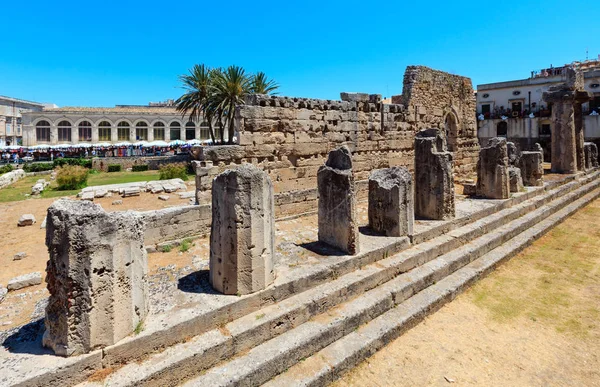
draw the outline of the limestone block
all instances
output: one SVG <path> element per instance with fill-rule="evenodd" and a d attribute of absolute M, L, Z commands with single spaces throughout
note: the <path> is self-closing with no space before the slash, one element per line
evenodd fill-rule
<path fill-rule="evenodd" d="M 326 164 L 318 169 L 317 182 L 319 195 L 318 210 L 318 240 L 340 249 L 344 252 L 353 255 L 359 252 L 358 220 L 356 213 L 356 193 L 352 168 L 352 163 L 350 151 L 345 145 L 330 152 Z"/>
<path fill-rule="evenodd" d="M 148 312 L 147 256 L 144 247 L 144 223 L 140 216 L 133 212 L 105 212 L 102 207 L 87 201 L 74 201 L 63 199 L 55 202 L 48 210 L 46 236 L 46 243 L 49 253 L 46 283 L 50 294 L 45 321 L 46 330 L 43 339 L 44 346 L 51 348 L 57 355 L 66 356 L 83 354 L 113 344 L 131 334 L 143 320 Z"/>
<path fill-rule="evenodd" d="M 516 167 L 510 167 L 508 168 L 509 172 L 509 176 L 510 192 L 520 192 L 522 191 L 524 187 L 520 169 Z"/>
<path fill-rule="evenodd" d="M 7 289 L 10 291 L 18 290 L 27 287 L 36 285 L 41 284 L 42 280 L 42 276 L 40 272 L 35 272 L 16 277 L 12 279 L 8 282 Z"/>
<path fill-rule="evenodd" d="M 93 201 L 95 196 L 94 193 L 94 191 L 85 191 L 87 192 L 83 192 L 81 196 L 81 200 L 86 201 Z"/>
<path fill-rule="evenodd" d="M 27 256 L 28 255 L 24 252 L 20 252 L 18 253 L 13 256 L 13 260 L 21 260 Z"/>
<path fill-rule="evenodd" d="M 369 226 L 374 230 L 387 236 L 392 236 L 396 237 L 413 235 L 414 215 L 414 194 L 412 176 L 405 168 L 399 167 L 375 170 L 369 177 L 369 193 L 368 210 Z"/>
<path fill-rule="evenodd" d="M 140 194 L 140 188 L 138 187 L 127 187 L 123 189 L 121 195 L 122 197 L 139 196 Z"/>
<path fill-rule="evenodd" d="M 212 219 L 210 241 L 210 267 L 209 276 L 210 282 L 215 289 L 225 294 L 248 294 L 264 289 L 274 281 L 273 255 L 274 251 L 274 209 L 273 186 L 268 174 L 251 164 L 245 164 L 235 169 L 227 170 L 216 177 L 212 185 Z"/>
<path fill-rule="evenodd" d="M 105 189 L 98 189 L 94 191 L 94 197 L 97 198 L 101 198 L 105 197 L 108 193 L 109 192 Z"/>
<path fill-rule="evenodd" d="M 463 195 L 469 196 L 473 196 L 476 195 L 476 184 L 474 183 L 464 183 L 463 186 Z"/>
<path fill-rule="evenodd" d="M 477 195 L 483 197 L 491 199 L 506 199 L 510 197 L 510 186 L 508 166 L 508 158 L 507 143 L 505 138 L 491 138 L 486 147 L 481 148 L 477 165 Z"/>
<path fill-rule="evenodd" d="M 519 153 L 517 149 L 515 144 L 511 142 L 507 142 L 507 150 L 509 166 L 518 166 Z"/>
<path fill-rule="evenodd" d="M 44 229 L 46 228 L 47 218 L 46 216 L 45 216 L 42 223 L 40 227 L 40 229 Z"/>
<path fill-rule="evenodd" d="M 369 102 L 370 96 L 369 98 L 369 94 L 365 93 L 343 92 L 340 93 L 340 98 L 342 101 L 351 102 Z"/>
<path fill-rule="evenodd" d="M 172 184 L 163 184 L 162 187 L 165 193 L 171 193 L 176 191 L 180 188 Z"/>
<path fill-rule="evenodd" d="M 123 201 L 121 200 L 116 200 L 112 202 L 112 205 L 122 205 L 123 203 Z"/>
<path fill-rule="evenodd" d="M 3 301 L 8 291 L 8 289 L 0 285 L 0 304 Z"/>
<path fill-rule="evenodd" d="M 452 153 L 447 151 L 444 137 L 438 129 L 425 129 L 416 134 L 415 142 L 415 215 L 424 219 L 442 220 L 454 218 L 455 213 L 454 183 L 452 173 Z"/>
<path fill-rule="evenodd" d="M 32 191 L 31 194 L 33 195 L 37 195 L 41 194 L 41 193 L 44 189 L 44 185 L 39 183 L 37 183 L 32 187 Z"/>
<path fill-rule="evenodd" d="M 17 226 L 18 225 L 20 227 L 33 225 L 36 221 L 36 220 L 33 214 L 24 214 L 19 218 Z"/>
<path fill-rule="evenodd" d="M 585 167 L 586 170 L 590 170 L 599 166 L 598 159 L 598 149 L 596 144 L 591 142 L 585 142 L 584 145 Z"/>
<path fill-rule="evenodd" d="M 543 177 L 544 173 L 543 166 L 543 154 L 541 150 L 539 151 L 523 151 L 520 156 L 519 163 L 519 167 L 521 171 L 521 177 L 525 186 L 543 186 Z"/>
<path fill-rule="evenodd" d="M 171 198 L 170 197 L 169 195 L 160 195 L 159 194 L 158 199 L 163 201 L 167 201 Z"/>

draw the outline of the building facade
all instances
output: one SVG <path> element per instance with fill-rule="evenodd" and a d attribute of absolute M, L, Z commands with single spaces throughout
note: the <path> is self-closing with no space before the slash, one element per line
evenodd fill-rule
<path fill-rule="evenodd" d="M 165 104 L 151 104 L 147 106 L 137 106 L 119 105 L 113 108 L 71 107 L 45 109 L 41 111 L 34 111 L 23 114 L 23 146 L 30 146 L 44 144 L 74 144 L 88 142 L 93 144 L 100 143 L 109 143 L 113 144 L 125 142 L 133 143 L 141 141 L 163 141 L 167 142 L 175 140 L 210 140 L 209 123 L 190 121 L 172 106 L 165 106 Z"/>
<path fill-rule="evenodd" d="M 586 141 L 600 142 L 600 61 L 577 62 L 557 68 L 549 68 L 536 72 L 532 72 L 531 77 L 527 79 L 478 85 L 477 94 L 478 136 L 481 144 L 485 144 L 490 137 L 504 137 L 513 142 L 521 149 L 530 149 L 536 142 L 541 144 L 545 149 L 549 150 L 552 127 L 551 116 L 552 105 L 544 103 L 542 96 L 550 87 L 565 81 L 565 69 L 569 67 L 576 68 L 584 72 L 585 89 L 594 95 L 594 99 L 587 103 L 583 104 L 583 113 L 584 133 Z"/>
<path fill-rule="evenodd" d="M 43 104 L 4 96 L 0 96 L 0 146 L 22 145 L 23 139 L 22 115 L 28 112 L 40 111 L 44 108 Z"/>

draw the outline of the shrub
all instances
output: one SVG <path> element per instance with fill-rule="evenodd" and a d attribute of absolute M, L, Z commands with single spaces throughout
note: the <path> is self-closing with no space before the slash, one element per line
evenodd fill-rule
<path fill-rule="evenodd" d="M 165 180 L 177 178 L 181 178 L 183 180 L 188 180 L 187 169 L 187 165 L 184 163 L 174 163 L 172 164 L 167 164 L 160 166 L 160 175 L 159 180 Z"/>
<path fill-rule="evenodd" d="M 170 252 L 172 250 L 172 246 L 169 244 L 165 244 L 167 245 L 160 246 L 158 250 L 161 252 L 166 253 Z"/>
<path fill-rule="evenodd" d="M 76 166 L 67 165 L 58 168 L 57 171 L 56 181 L 58 185 L 58 190 L 70 190 L 81 189 L 87 185 L 87 180 L 89 171 L 81 166 Z"/>
<path fill-rule="evenodd" d="M 118 164 L 114 164 L 112 165 L 108 165 L 108 172 L 120 172 L 122 168 L 122 166 Z"/>
<path fill-rule="evenodd" d="M 61 159 L 56 159 L 53 161 L 54 167 L 62 166 L 67 165 L 76 165 L 81 166 L 85 168 L 91 169 L 92 167 L 92 161 L 91 159 L 79 158 L 59 158 Z"/>
<path fill-rule="evenodd" d="M 54 169 L 54 164 L 52 163 L 38 163 L 32 164 L 28 163 L 23 166 L 23 170 L 26 172 L 37 172 L 46 171 Z"/>
<path fill-rule="evenodd" d="M 181 243 L 179 247 L 179 250 L 182 252 L 187 252 L 192 246 L 193 245 L 192 240 L 188 239 L 184 239 Z"/>
<path fill-rule="evenodd" d="M 132 172 L 137 172 L 148 171 L 148 165 L 133 165 L 132 168 Z"/>
<path fill-rule="evenodd" d="M 1 167 L 0 168 L 0 175 L 10 172 L 14 169 L 12 165 L 8 164 Z"/>

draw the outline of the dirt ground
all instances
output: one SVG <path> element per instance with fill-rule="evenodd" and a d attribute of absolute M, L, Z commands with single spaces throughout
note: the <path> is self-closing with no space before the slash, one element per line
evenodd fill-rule
<path fill-rule="evenodd" d="M 412 329 L 369 358 L 333 385 L 337 386 L 467 386 L 600 386 L 600 199 L 579 212 L 536 242 L 530 247 Z"/>

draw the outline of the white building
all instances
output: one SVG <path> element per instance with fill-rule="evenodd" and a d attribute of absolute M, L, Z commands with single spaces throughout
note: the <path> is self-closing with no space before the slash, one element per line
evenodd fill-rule
<path fill-rule="evenodd" d="M 478 134 L 481 144 L 485 144 L 489 138 L 500 136 L 506 137 L 521 149 L 528 149 L 538 141 L 545 149 L 549 149 L 550 135 L 552 128 L 552 124 L 550 119 L 552 107 L 547 105 L 542 98 L 542 94 L 551 86 L 565 81 L 564 70 L 568 65 L 584 71 L 585 89 L 593 93 L 594 99 L 583 105 L 584 125 L 584 134 L 587 141 L 600 141 L 600 115 L 595 114 L 600 112 L 600 61 L 573 62 L 563 67 L 545 69 L 538 72 L 532 72 L 531 77 L 527 79 L 479 85 L 477 87 L 477 100 Z"/>
<path fill-rule="evenodd" d="M 0 96 L 0 146 L 17 145 L 21 145 L 23 133 L 22 126 L 22 114 L 33 111 L 41 111 L 43 107 L 43 104 L 4 96 Z"/>

